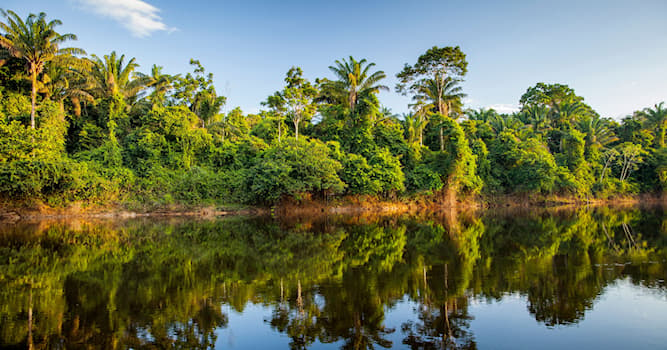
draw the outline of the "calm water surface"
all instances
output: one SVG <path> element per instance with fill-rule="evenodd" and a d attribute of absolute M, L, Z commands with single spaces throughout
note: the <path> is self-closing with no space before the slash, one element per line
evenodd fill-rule
<path fill-rule="evenodd" d="M 363 349 L 394 348 L 419 349 L 565 349 L 588 348 L 623 349 L 667 349 L 667 216 L 662 208 L 636 209 L 588 208 L 568 211 L 532 211 L 386 217 L 327 217 L 284 220 L 251 218 L 146 220 L 46 222 L 0 226 L 0 348 L 43 349 L 206 349 L 324 348 Z"/>

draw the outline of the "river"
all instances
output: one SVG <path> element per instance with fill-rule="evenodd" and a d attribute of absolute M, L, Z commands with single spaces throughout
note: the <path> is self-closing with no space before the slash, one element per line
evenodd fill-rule
<path fill-rule="evenodd" d="M 0 226 L 0 347 L 44 349 L 162 349 L 166 348 L 215 349 L 367 349 L 390 348 L 419 349 L 560 349 L 591 348 L 618 349 L 667 349 L 667 216 L 662 208 L 614 208 L 601 207 L 560 210 L 515 210 L 387 216 L 370 215 L 279 218 L 252 217 L 91 220 L 80 219 L 9 224 Z"/>

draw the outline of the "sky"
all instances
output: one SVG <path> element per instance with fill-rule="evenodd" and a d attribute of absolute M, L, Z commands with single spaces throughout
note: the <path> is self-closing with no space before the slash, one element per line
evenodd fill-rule
<path fill-rule="evenodd" d="M 189 59 L 196 58 L 213 74 L 217 91 L 228 98 L 224 112 L 239 106 L 244 112 L 255 113 L 261 108 L 261 101 L 284 86 L 285 73 L 293 66 L 302 67 L 306 78 L 334 77 L 328 67 L 338 60 L 352 56 L 357 60 L 365 58 L 388 75 L 384 82 L 392 91 L 379 93 L 380 102 L 398 114 L 407 112 L 410 98 L 394 92 L 395 76 L 406 64 L 412 64 L 430 47 L 459 46 L 468 57 L 468 72 L 462 85 L 467 96 L 465 106 L 469 108 L 494 108 L 500 112 L 516 111 L 521 94 L 538 82 L 567 84 L 603 117 L 619 118 L 667 99 L 667 1 L 564 0 L 554 1 L 401 1 L 397 0 L 371 1 L 299 1 L 293 0 L 271 1 L 242 0 L 238 1 L 104 0 L 2 0 L 0 8 L 12 10 L 24 18 L 30 13 L 46 12 L 48 19 L 60 19 L 59 33 L 76 33 L 79 41 L 70 43 L 100 57 L 114 51 L 137 59 L 140 71 L 148 73 L 153 63 L 162 66 L 167 74 L 190 72 Z"/>

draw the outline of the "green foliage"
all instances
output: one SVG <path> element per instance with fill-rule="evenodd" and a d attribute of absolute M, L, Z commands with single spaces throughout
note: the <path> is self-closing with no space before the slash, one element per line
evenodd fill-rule
<path fill-rule="evenodd" d="M 192 73 L 166 75 L 153 63 L 148 74 L 140 72 L 138 62 L 114 51 L 104 56 L 76 57 L 86 55 L 81 49 L 59 47 L 76 36 L 54 32 L 59 20 L 47 22 L 45 13 L 27 15 L 25 21 L 12 11 L 2 11 L 5 21 L 0 23 L 0 193 L 8 199 L 33 197 L 61 203 L 77 200 L 128 199 L 162 204 L 229 201 L 272 204 L 285 197 L 304 198 L 315 195 L 324 198 L 339 194 L 393 196 L 406 192 L 465 194 L 532 193 L 611 197 L 617 193 L 664 192 L 666 177 L 664 156 L 667 115 L 664 103 L 656 103 L 617 122 L 600 116 L 565 84 L 536 83 L 520 97 L 521 111 L 504 115 L 490 109 L 464 110 L 462 81 L 468 70 L 467 58 L 459 47 L 432 47 L 397 74 L 397 92 L 412 95 L 411 113 L 400 118 L 381 105 L 378 95 L 387 74 L 365 59 L 345 58 L 328 67 L 335 77 L 308 81 L 299 67 L 292 67 L 285 76 L 285 87 L 271 95 L 261 104 L 269 110 L 249 115 L 237 107 L 221 113 L 226 98 L 217 94 L 212 77 L 199 61 L 191 59 Z M 310 136 L 306 141 L 297 141 L 299 134 Z"/>
<path fill-rule="evenodd" d="M 377 180 L 380 185 L 380 192 L 384 197 L 392 196 L 403 191 L 405 178 L 401 166 L 400 162 L 397 157 L 393 156 L 386 148 L 381 148 L 368 160 L 373 169 L 371 177 Z"/>
<path fill-rule="evenodd" d="M 439 191 L 444 185 L 439 174 L 432 170 L 427 166 L 423 164 L 420 164 L 406 175 L 406 188 L 411 191 L 422 191 L 431 193 L 432 192 Z"/>
<path fill-rule="evenodd" d="M 441 125 L 443 129 L 443 140 L 444 152 L 434 152 L 430 161 L 431 167 L 441 175 L 443 183 L 451 190 L 455 193 L 468 194 L 474 194 L 480 191 L 482 184 L 481 180 L 477 174 L 477 158 L 472 152 L 470 148 L 469 143 L 460 125 L 449 118 L 443 118 Z"/>
<path fill-rule="evenodd" d="M 342 169 L 340 173 L 340 178 L 347 186 L 347 192 L 351 194 L 369 194 L 373 195 L 379 193 L 381 190 L 381 185 L 378 180 L 372 176 L 373 171 L 373 167 L 370 165 L 365 157 L 352 153 L 346 153 L 342 162 Z"/>
<path fill-rule="evenodd" d="M 554 158 L 544 143 L 534 137 L 526 140 L 520 140 L 512 131 L 503 131 L 491 144 L 489 148 L 489 158 L 492 163 L 492 173 L 498 184 L 500 190 L 506 192 L 531 193 L 550 193 L 554 190 L 558 169 Z"/>
<path fill-rule="evenodd" d="M 663 148 L 658 149 L 654 156 L 653 162 L 655 169 L 656 174 L 659 181 L 659 187 L 662 192 L 665 193 L 667 192 L 667 148 Z"/>
<path fill-rule="evenodd" d="M 435 79 L 449 77 L 456 79 L 463 76 L 467 73 L 467 66 L 466 55 L 462 52 L 458 46 L 454 47 L 445 47 L 441 48 L 434 46 L 419 57 L 416 64 L 412 66 L 406 64 L 404 68 L 397 76 L 400 82 L 396 87 L 397 92 L 418 91 L 423 87 L 428 79 L 435 78 Z"/>
<path fill-rule="evenodd" d="M 277 145 L 271 146 L 259 156 L 254 166 L 248 170 L 245 184 L 247 200 L 252 203 L 275 203 L 285 196 L 289 196 L 297 198 L 309 192 L 322 195 L 341 193 L 346 185 L 340 179 L 337 173 L 341 168 L 341 164 L 330 157 L 330 150 L 326 145 L 316 140 L 302 140 L 289 139 Z"/>

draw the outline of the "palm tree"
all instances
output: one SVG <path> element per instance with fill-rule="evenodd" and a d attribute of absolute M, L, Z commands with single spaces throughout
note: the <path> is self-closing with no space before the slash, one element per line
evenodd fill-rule
<path fill-rule="evenodd" d="M 519 113 L 519 118 L 528 126 L 532 127 L 533 131 L 537 134 L 539 134 L 546 130 L 550 129 L 549 122 L 549 111 L 547 107 L 542 105 L 530 105 Z"/>
<path fill-rule="evenodd" d="M 504 131 L 509 130 L 514 130 L 521 131 L 525 125 L 525 124 L 513 114 L 509 115 L 505 114 L 499 114 L 501 115 L 496 115 L 496 117 L 489 121 L 492 128 L 497 134 L 499 134 Z"/>
<path fill-rule="evenodd" d="M 421 85 L 417 94 L 412 99 L 417 101 L 422 100 L 429 101 L 431 108 L 435 109 L 436 112 L 448 118 L 454 106 L 455 107 L 462 104 L 462 99 L 468 96 L 462 92 L 462 88 L 457 84 L 461 81 L 447 77 L 442 85 L 441 83 L 435 79 L 430 79 L 425 82 L 425 84 Z"/>
<path fill-rule="evenodd" d="M 92 55 L 92 68 L 90 73 L 92 80 L 92 91 L 99 97 L 106 98 L 116 96 L 120 96 L 126 99 L 133 98 L 145 87 L 140 79 L 131 79 L 133 71 L 138 67 L 134 57 L 125 63 L 125 55 L 118 56 L 114 50 L 110 55 L 104 55 L 102 59 L 95 55 Z"/>
<path fill-rule="evenodd" d="M 379 81 L 387 77 L 383 71 L 378 71 L 371 73 L 369 71 L 376 63 L 367 63 L 366 59 L 356 61 L 351 55 L 348 62 L 344 58 L 342 61 L 336 60 L 334 65 L 328 68 L 338 77 L 338 81 L 326 81 L 324 85 L 331 85 L 324 88 L 325 91 L 330 91 L 342 99 L 344 95 L 350 110 L 353 113 L 360 96 L 374 94 L 379 92 L 379 90 L 390 90 L 387 86 L 378 84 Z"/>
<path fill-rule="evenodd" d="M 656 142 L 657 146 L 661 148 L 665 147 L 665 137 L 667 126 L 667 109 L 664 108 L 664 102 L 658 103 L 660 104 L 655 104 L 653 109 L 649 108 L 645 108 L 640 114 L 643 119 L 646 127 L 655 129 L 657 133 Z"/>
<path fill-rule="evenodd" d="M 430 101 L 430 104 L 426 105 L 426 108 L 435 109 L 437 113 L 443 117 L 448 118 L 453 110 L 460 109 L 462 105 L 462 99 L 467 96 L 457 84 L 461 81 L 447 77 L 441 81 L 439 78 L 426 80 L 424 84 L 420 85 L 418 92 L 412 99 L 418 101 Z M 440 150 L 444 151 L 444 136 L 442 126 L 439 127 Z"/>
<path fill-rule="evenodd" d="M 198 116 L 202 123 L 202 128 L 204 128 L 213 121 L 214 117 L 219 114 L 226 101 L 226 98 L 217 95 L 213 86 L 211 86 L 206 89 L 198 91 L 195 96 L 190 110 Z"/>
<path fill-rule="evenodd" d="M 469 120 L 472 120 L 484 122 L 488 122 L 493 119 L 497 117 L 497 113 L 494 109 L 490 108 L 490 109 L 481 108 L 477 110 L 473 110 L 471 109 L 466 111 L 466 114 Z"/>
<path fill-rule="evenodd" d="M 596 115 L 594 116 L 586 116 L 579 120 L 577 124 L 578 129 L 585 134 L 585 147 L 587 150 L 592 148 L 604 149 L 611 144 L 619 140 L 619 138 L 615 135 L 611 126 L 610 120 L 602 118 Z"/>
<path fill-rule="evenodd" d="M 379 109 L 377 114 L 373 120 L 374 125 L 381 125 L 386 123 L 390 123 L 394 122 L 398 119 L 398 115 L 394 113 L 393 112 L 390 108 L 385 106 L 381 106 Z"/>
<path fill-rule="evenodd" d="M 89 61 L 84 59 L 79 59 L 72 56 L 67 56 L 54 60 L 48 64 L 39 83 L 40 87 L 39 92 L 44 94 L 46 99 L 50 99 L 59 104 L 61 112 L 64 112 L 64 101 L 69 98 L 74 108 L 74 113 L 77 117 L 81 115 L 81 101 L 91 102 L 95 101 L 89 92 L 90 86 L 86 76 L 89 66 Z"/>
<path fill-rule="evenodd" d="M 568 102 L 558 105 L 557 103 L 555 106 L 555 113 L 554 118 L 559 124 L 564 125 L 570 125 L 580 119 L 587 116 L 592 115 L 590 108 L 582 102 L 576 101 L 574 102 Z"/>
<path fill-rule="evenodd" d="M 411 113 L 404 116 L 404 127 L 407 132 L 408 143 L 413 144 L 419 141 L 419 146 L 423 146 L 423 131 L 426 126 L 429 120 L 425 118 L 423 114 L 417 113 Z"/>
<path fill-rule="evenodd" d="M 151 68 L 151 72 L 150 75 L 139 73 L 135 73 L 135 77 L 142 85 L 154 89 L 149 98 L 150 102 L 154 104 L 158 103 L 160 104 L 164 103 L 165 97 L 169 90 L 173 89 L 173 82 L 179 78 L 179 74 L 174 76 L 162 73 L 163 67 L 154 64 Z"/>
<path fill-rule="evenodd" d="M 32 85 L 31 94 L 31 128 L 35 129 L 35 112 L 37 88 L 37 77 L 43 71 L 45 63 L 61 55 L 86 54 L 83 50 L 76 48 L 60 48 L 59 45 L 68 40 L 76 40 L 76 36 L 72 34 L 59 34 L 53 29 L 58 25 L 62 25 L 61 21 L 56 19 L 46 23 L 46 14 L 42 12 L 38 15 L 30 14 L 24 22 L 15 12 L 0 10 L 3 16 L 7 19 L 7 23 L 0 22 L 0 28 L 5 34 L 0 36 L 0 46 L 8 50 L 11 56 L 27 61 L 27 68 Z"/>

